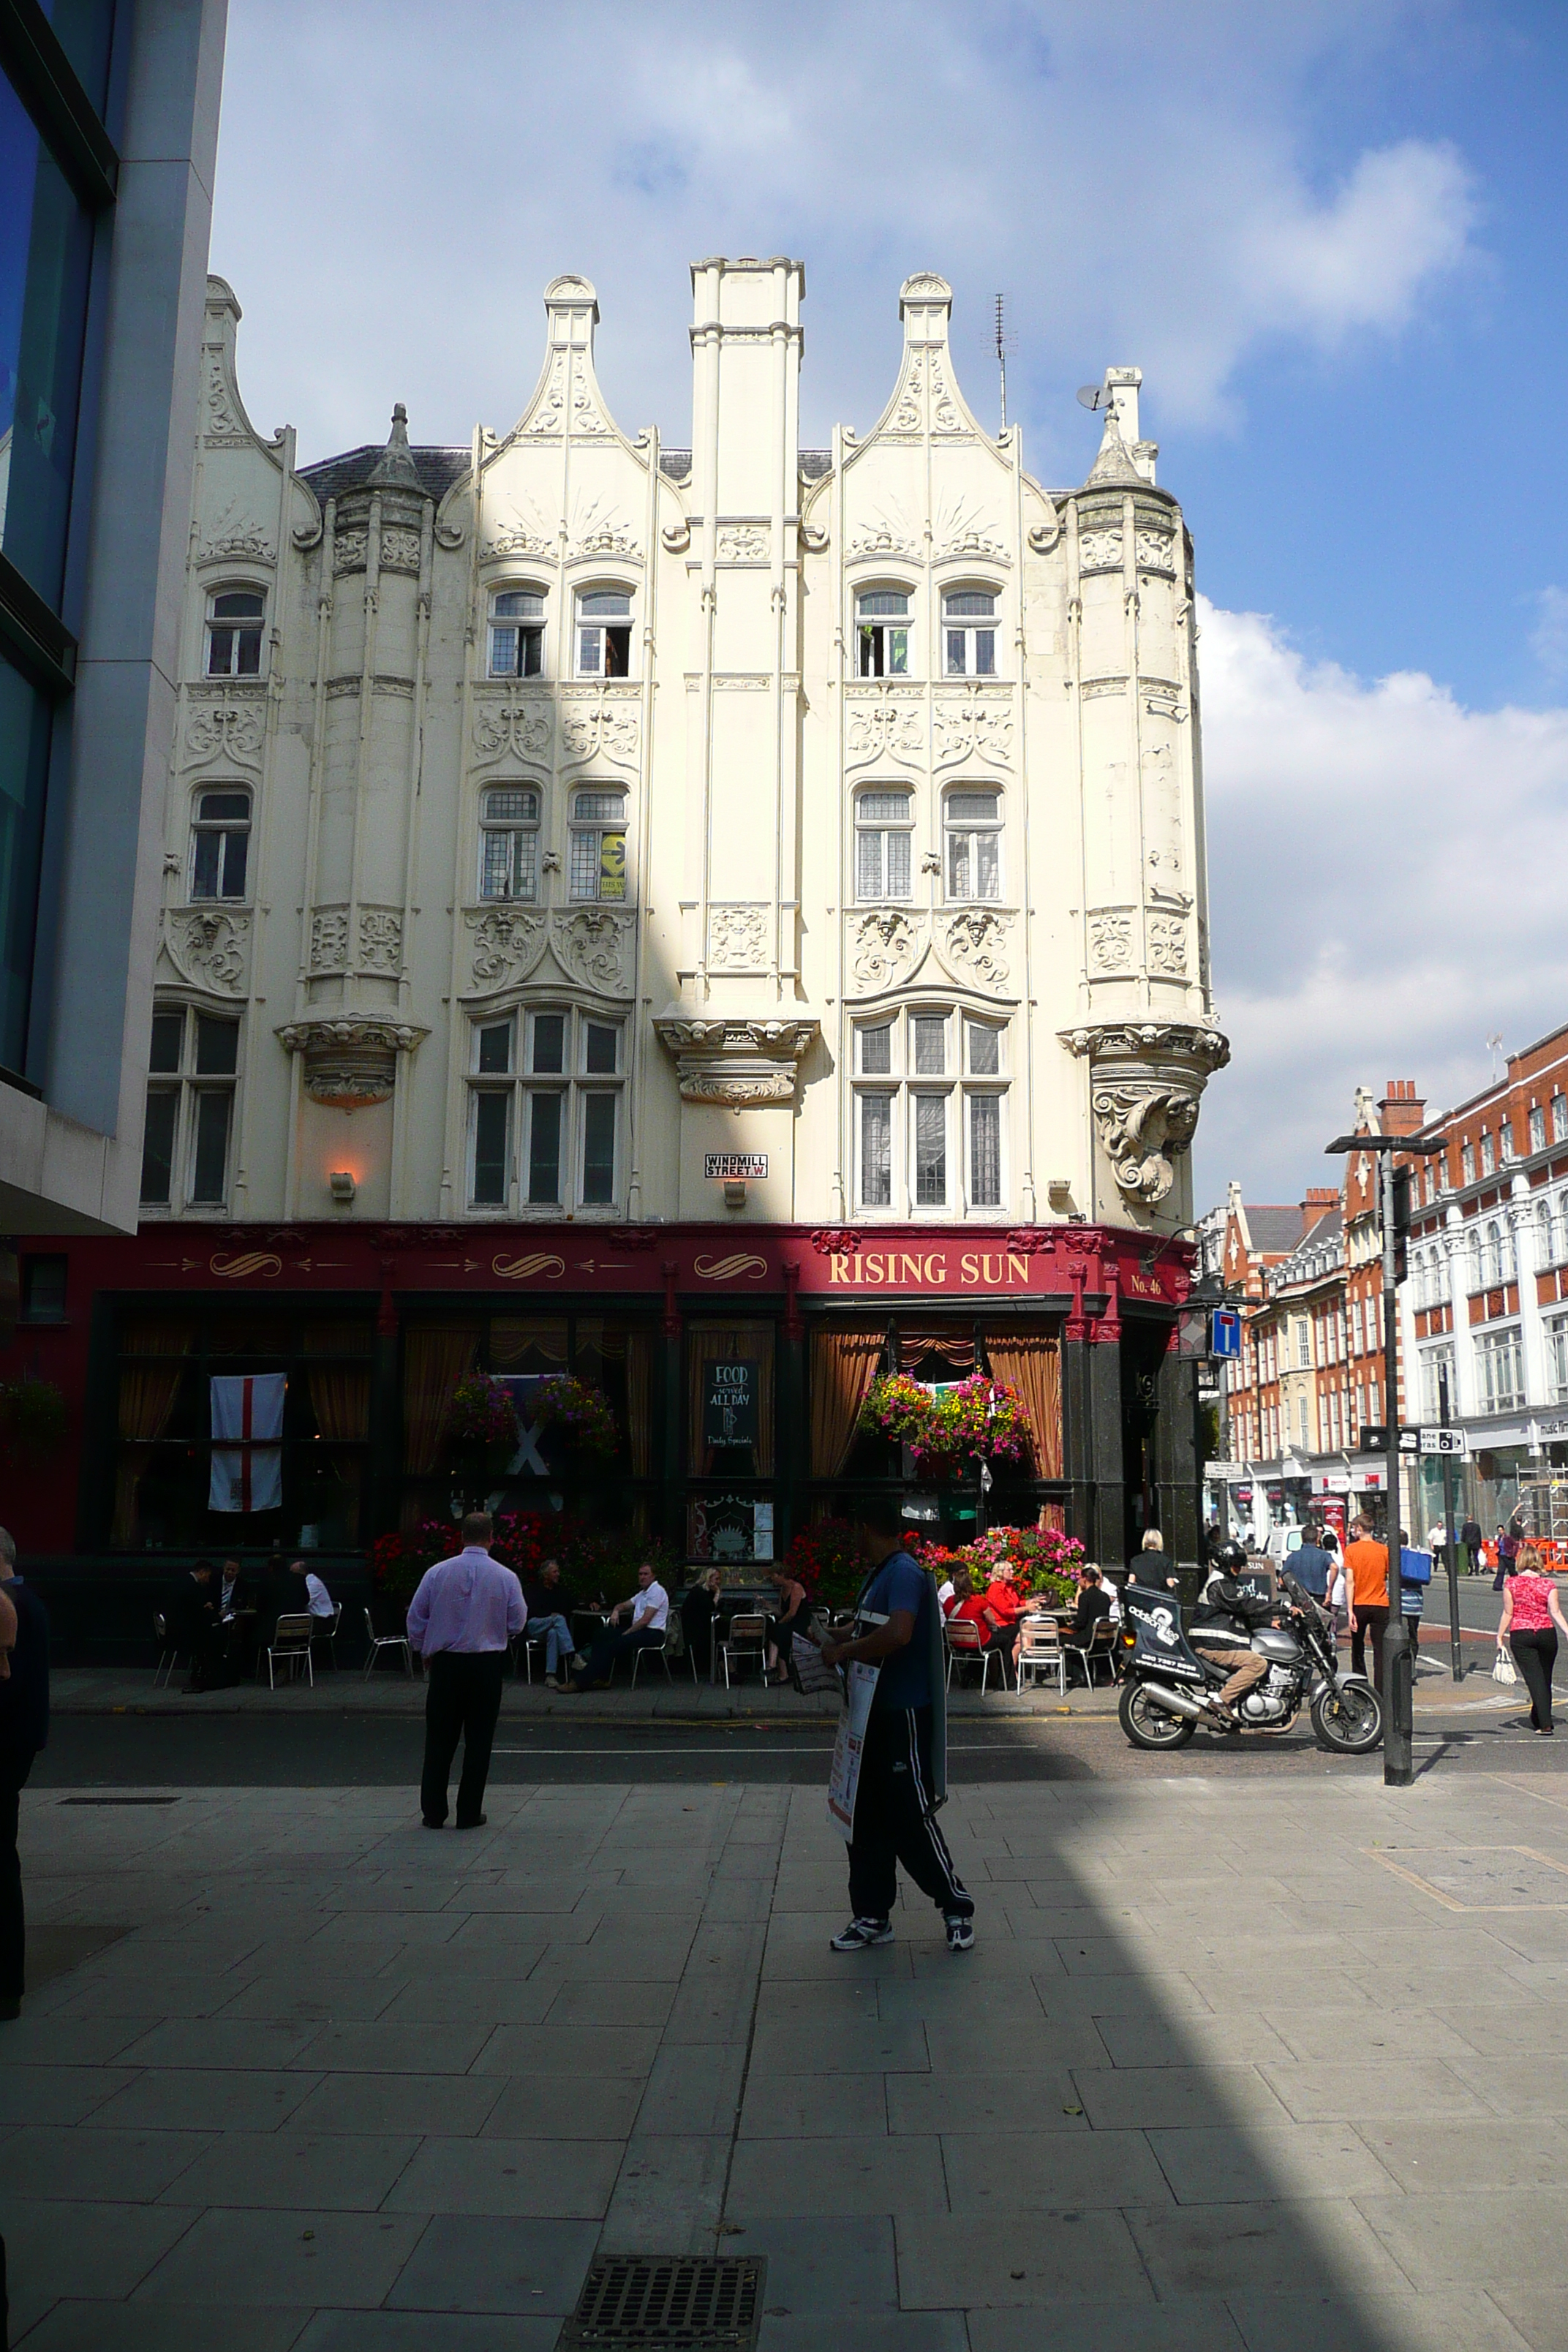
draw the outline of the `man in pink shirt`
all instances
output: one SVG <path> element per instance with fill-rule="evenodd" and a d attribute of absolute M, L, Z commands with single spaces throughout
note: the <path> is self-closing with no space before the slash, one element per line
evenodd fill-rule
<path fill-rule="evenodd" d="M 485 1825 L 482 1803 L 501 1696 L 502 1671 L 509 1640 L 522 1632 L 528 1617 L 521 1584 L 514 1572 L 490 1557 L 488 1548 L 493 1530 L 490 1515 L 476 1511 L 461 1521 L 462 1551 L 426 1570 L 408 1607 L 407 1628 L 410 1643 L 420 1650 L 427 1670 L 426 1729 L 420 1806 L 425 1827 L 439 1830 L 447 1822 L 449 1778 L 459 1738 L 464 1742 L 464 1759 L 456 1807 L 456 1827 L 463 1829 Z"/>

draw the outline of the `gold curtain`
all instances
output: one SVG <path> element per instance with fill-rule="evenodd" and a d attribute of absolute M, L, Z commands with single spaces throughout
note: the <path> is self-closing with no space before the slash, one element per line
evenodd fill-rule
<path fill-rule="evenodd" d="M 773 1432 L 774 1409 L 773 1339 L 773 1325 L 757 1323 L 721 1328 L 708 1326 L 689 1327 L 689 1451 L 690 1470 L 704 1475 L 710 1469 L 710 1450 L 703 1443 L 703 1408 L 707 1368 L 717 1361 L 749 1360 L 757 1364 L 755 1475 L 771 1476 L 774 1467 Z"/>
<path fill-rule="evenodd" d="M 565 1318 L 492 1318 L 489 1328 L 489 1351 L 492 1369 L 499 1372 L 515 1370 L 529 1353 L 538 1353 L 548 1364 L 564 1369 L 567 1362 L 567 1323 Z"/>
<path fill-rule="evenodd" d="M 363 1441 L 368 1437 L 371 1378 L 369 1369 L 346 1365 L 311 1365 L 308 1371 L 309 1393 L 322 1441 L 340 1444 Z"/>
<path fill-rule="evenodd" d="M 631 1328 L 625 1335 L 627 1416 L 630 1457 L 633 1477 L 645 1479 L 653 1474 L 652 1386 L 654 1335 L 650 1328 Z"/>
<path fill-rule="evenodd" d="M 968 1374 L 976 1368 L 973 1329 L 941 1326 L 922 1330 L 900 1323 L 898 1334 L 898 1354 L 900 1368 L 908 1372 L 925 1356 L 934 1354 L 956 1373 Z"/>
<path fill-rule="evenodd" d="M 859 1412 L 882 1360 L 886 1339 L 882 1330 L 814 1329 L 811 1341 L 810 1448 L 811 1475 L 815 1478 L 832 1478 L 840 1474 L 852 1448 Z"/>
<path fill-rule="evenodd" d="M 1037 1476 L 1045 1479 L 1059 1479 L 1063 1474 L 1062 1406 L 1059 1340 L 1056 1331 L 1031 1331 L 1010 1328 L 1000 1334 L 987 1333 L 985 1345 L 993 1377 L 1017 1391 L 1031 1420 Z"/>
<path fill-rule="evenodd" d="M 477 1325 L 416 1327 L 408 1331 L 405 1345 L 404 1391 L 404 1434 L 405 1468 L 413 1474 L 429 1474 L 437 1467 L 442 1431 L 453 1392 L 472 1364 L 479 1335 Z"/>
<path fill-rule="evenodd" d="M 190 1326 L 171 1324 L 131 1326 L 122 1336 L 122 1352 L 127 1355 L 154 1356 L 174 1360 L 123 1366 L 120 1373 L 117 1429 L 122 1449 L 135 1446 L 136 1452 L 121 1450 L 118 1459 L 111 1542 L 127 1545 L 134 1540 L 139 1488 L 151 1461 L 151 1449 L 163 1436 L 173 1411 L 194 1333 Z"/>
<path fill-rule="evenodd" d="M 337 1323 L 308 1323 L 303 1332 L 303 1350 L 306 1355 L 341 1355 L 368 1357 L 372 1352 L 374 1335 L 368 1322 L 356 1321 Z"/>

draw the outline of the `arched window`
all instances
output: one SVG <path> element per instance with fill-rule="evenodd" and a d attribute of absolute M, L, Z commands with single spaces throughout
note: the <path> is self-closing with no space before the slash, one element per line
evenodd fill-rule
<path fill-rule="evenodd" d="M 909 591 L 891 589 L 866 590 L 857 596 L 857 674 L 862 677 L 883 677 L 908 675 L 910 664 Z"/>
<path fill-rule="evenodd" d="M 997 899 L 1001 894 L 1001 856 L 1002 835 L 1001 799 L 998 792 L 961 789 L 948 793 L 944 806 L 946 838 L 946 894 L 949 900 Z"/>
<path fill-rule="evenodd" d="M 1495 1286 L 1500 1279 L 1500 1231 L 1497 1222 L 1491 1221 L 1482 1229 L 1480 1252 L 1479 1286 L 1484 1288 Z"/>
<path fill-rule="evenodd" d="M 225 787 L 201 790 L 196 796 L 193 819 L 189 887 L 191 900 L 244 901 L 247 890 L 247 856 L 252 802 L 247 789 Z"/>
<path fill-rule="evenodd" d="M 545 602 L 543 593 L 532 590 L 503 590 L 491 598 L 489 672 L 492 677 L 530 677 L 542 675 Z"/>
<path fill-rule="evenodd" d="M 626 794 L 621 791 L 586 788 L 574 793 L 569 846 L 569 893 L 574 900 L 623 901 L 626 897 Z"/>
<path fill-rule="evenodd" d="M 208 597 L 205 670 L 206 675 L 216 678 L 259 676 L 266 594 L 257 588 L 217 591 Z"/>
<path fill-rule="evenodd" d="M 943 671 L 947 677 L 990 677 L 995 673 L 995 596 L 993 593 L 967 590 L 949 593 L 942 599 L 944 652 Z"/>
<path fill-rule="evenodd" d="M 912 796 L 909 791 L 873 789 L 859 793 L 855 803 L 856 846 L 856 898 L 862 902 L 909 899 L 911 886 Z"/>
<path fill-rule="evenodd" d="M 491 789 L 484 793 L 481 805 L 480 898 L 492 900 L 532 900 L 537 897 L 540 793 L 532 787 L 510 786 Z"/>
<path fill-rule="evenodd" d="M 601 589 L 581 593 L 577 599 L 577 674 L 584 677 L 623 678 L 630 676 L 631 604 L 630 592 L 623 589 Z"/>

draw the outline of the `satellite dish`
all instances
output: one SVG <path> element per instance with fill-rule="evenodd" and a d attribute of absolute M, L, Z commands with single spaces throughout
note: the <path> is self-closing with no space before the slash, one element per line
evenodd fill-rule
<path fill-rule="evenodd" d="M 1091 411 L 1098 410 L 1103 404 L 1107 395 L 1103 385 L 1089 384 L 1079 387 L 1076 396 L 1080 404 Z"/>

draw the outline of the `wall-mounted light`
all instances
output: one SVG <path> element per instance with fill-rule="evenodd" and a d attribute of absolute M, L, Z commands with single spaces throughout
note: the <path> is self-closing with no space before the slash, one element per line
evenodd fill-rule
<path fill-rule="evenodd" d="M 357 1192 L 357 1180 L 352 1172 L 341 1171 L 331 1172 L 329 1177 L 329 1185 L 333 1203 L 344 1207 L 353 1207 Z"/>
<path fill-rule="evenodd" d="M 744 1180 L 727 1180 L 723 1186 L 723 1197 L 726 1207 L 732 1211 L 744 1209 L 747 1202 L 747 1185 Z"/>

